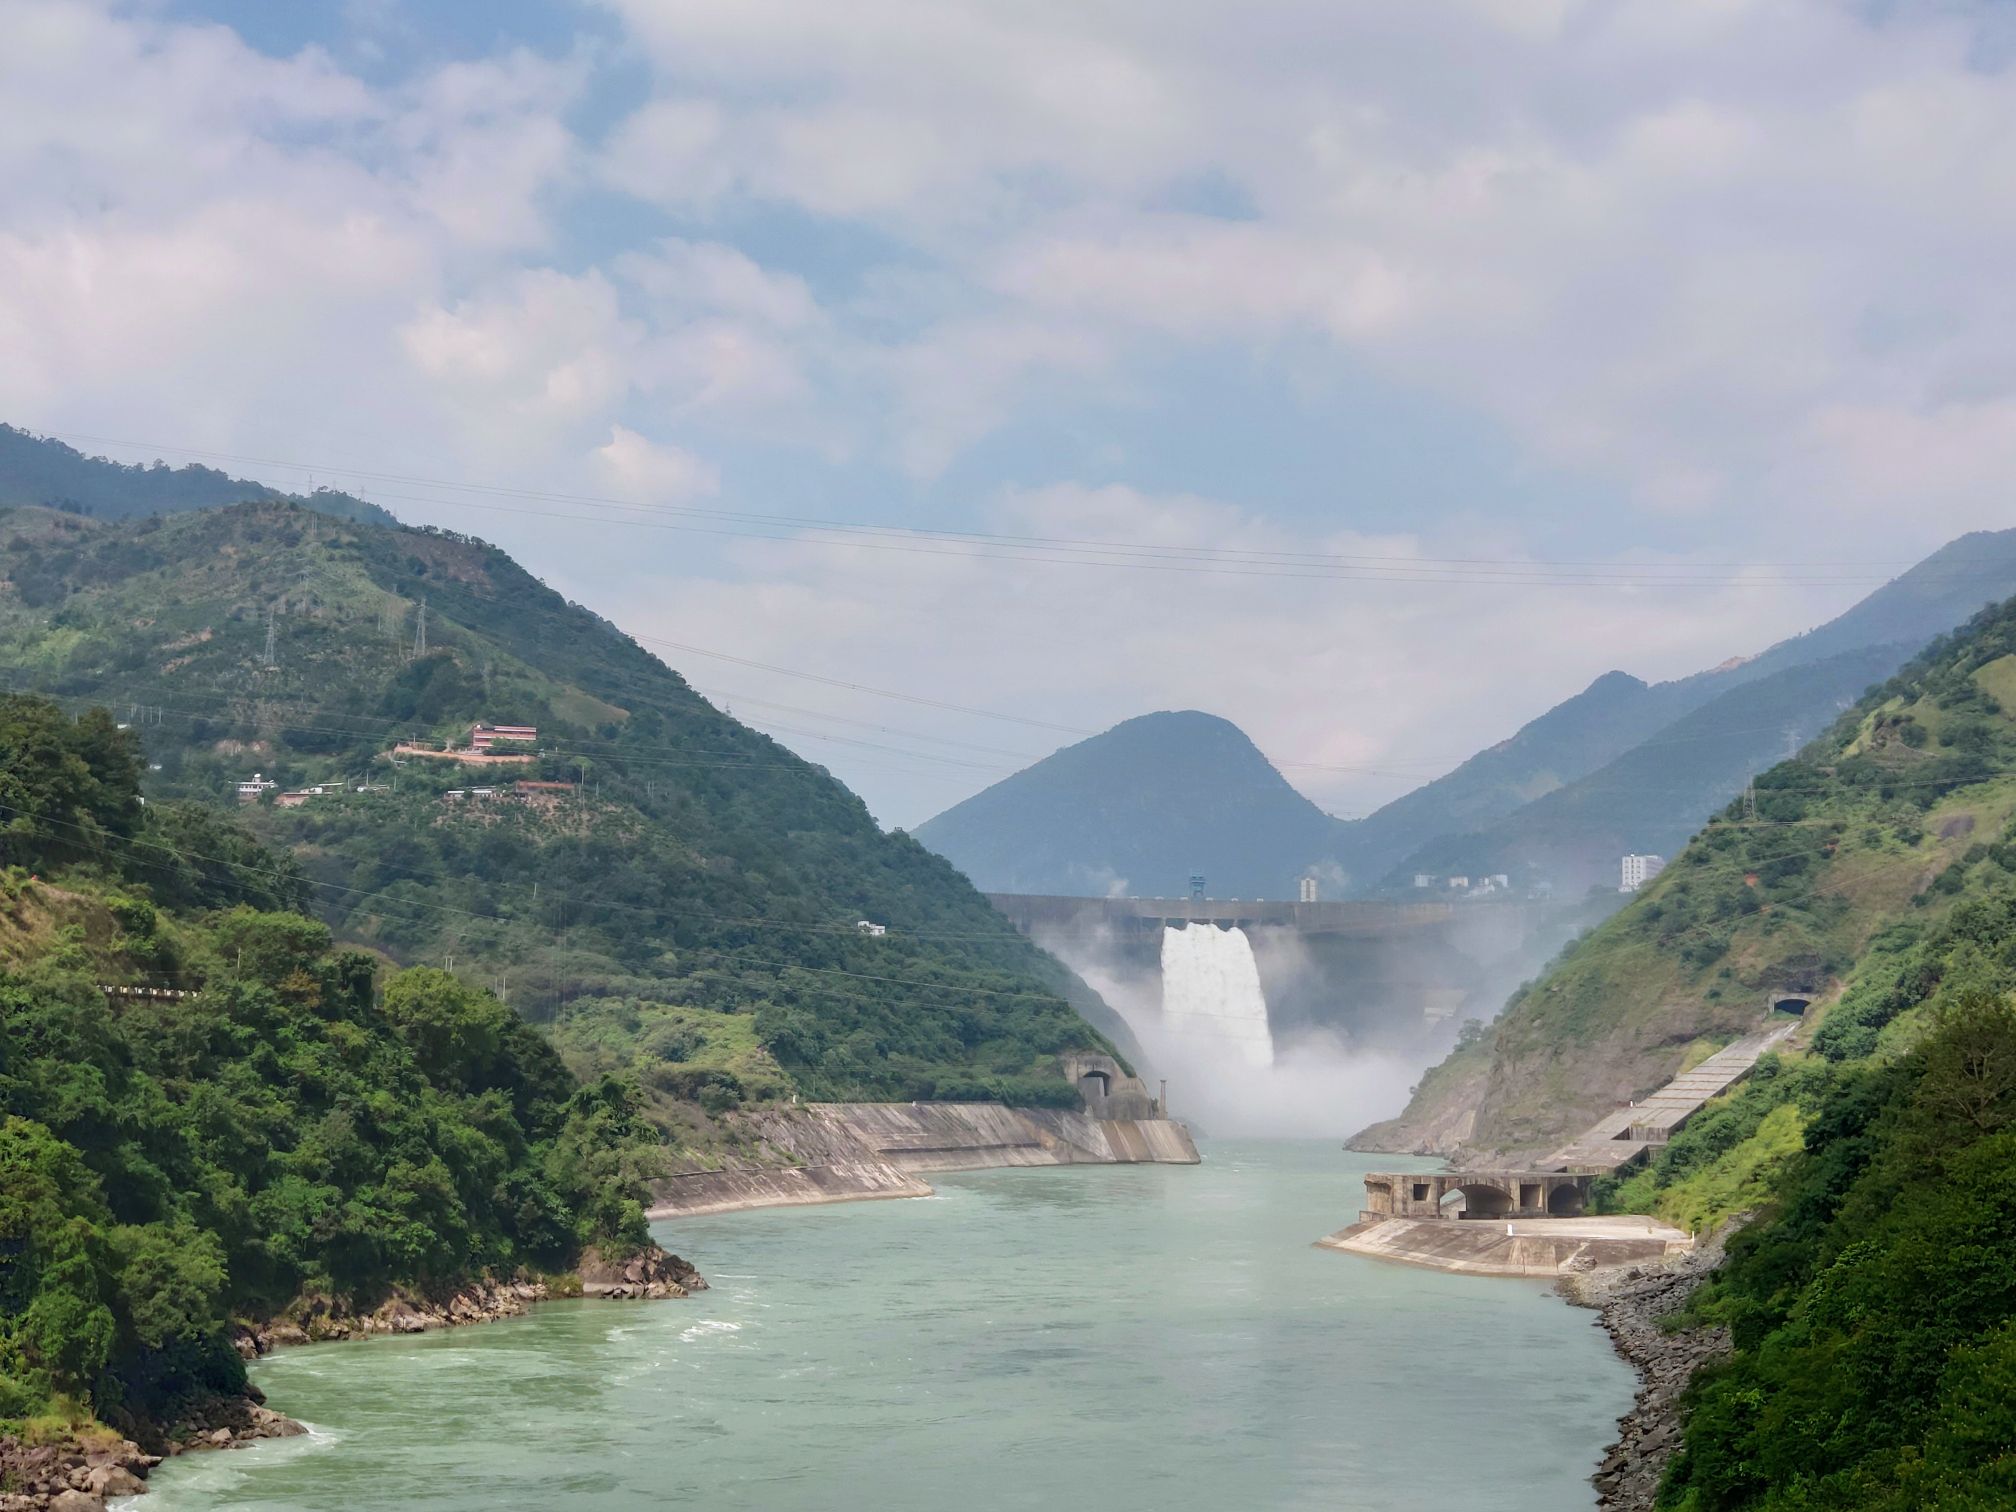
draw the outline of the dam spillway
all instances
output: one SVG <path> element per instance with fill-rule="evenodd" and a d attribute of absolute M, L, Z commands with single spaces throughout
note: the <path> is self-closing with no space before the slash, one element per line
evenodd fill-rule
<path fill-rule="evenodd" d="M 1198 1053 L 1222 1053 L 1253 1069 L 1272 1067 L 1274 1048 L 1268 1009 L 1251 941 L 1238 927 L 1221 929 L 1207 923 L 1164 928 L 1160 948 L 1163 1032 L 1185 1037 Z"/>
<path fill-rule="evenodd" d="M 1091 980 L 1137 984 L 1152 1005 L 1164 1001 L 1164 943 L 1172 931 L 1238 932 L 1248 944 L 1256 971 L 1275 1053 L 1310 1037 L 1340 1036 L 1356 1046 L 1426 1055 L 1464 1018 L 1493 1016 L 1511 990 L 1535 972 L 1589 917 L 1585 907 L 1548 900 L 1322 901 L 1101 897 L 989 893 L 990 904 L 1025 934 Z"/>

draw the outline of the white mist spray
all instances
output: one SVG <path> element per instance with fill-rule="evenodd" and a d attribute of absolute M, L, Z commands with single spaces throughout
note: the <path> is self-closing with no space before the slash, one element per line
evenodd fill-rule
<path fill-rule="evenodd" d="M 1110 931 L 1038 933 L 1037 942 L 1071 966 L 1123 1017 L 1141 1045 L 1150 1079 L 1166 1078 L 1172 1114 L 1215 1135 L 1319 1136 L 1337 1139 L 1401 1110 L 1420 1065 L 1347 1045 L 1340 1038 L 1304 1030 L 1288 1044 L 1274 1045 L 1250 938 L 1202 925 L 1162 935 L 1160 972 L 1144 973 L 1126 962 L 1118 940 Z M 1273 968 L 1305 971 L 1276 946 Z M 1222 970 L 1233 950 L 1243 957 L 1242 970 Z"/>
<path fill-rule="evenodd" d="M 1222 929 L 1205 924 L 1164 929 L 1161 948 L 1163 1030 L 1190 1042 L 1202 1057 L 1220 1054 L 1247 1068 L 1264 1069 L 1274 1065 L 1273 1041 L 1257 964 L 1248 936 L 1239 928 Z"/>

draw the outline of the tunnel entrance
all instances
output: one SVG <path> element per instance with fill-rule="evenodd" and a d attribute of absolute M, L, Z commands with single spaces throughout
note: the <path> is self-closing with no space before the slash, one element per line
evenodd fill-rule
<path fill-rule="evenodd" d="M 1548 1196 L 1546 1206 L 1549 1216 L 1569 1217 L 1580 1216 L 1585 1210 L 1584 1197 L 1579 1185 L 1565 1184 L 1556 1187 Z"/>
<path fill-rule="evenodd" d="M 1081 1095 L 1088 1099 L 1104 1099 L 1110 1094 L 1110 1081 L 1107 1073 L 1100 1071 L 1090 1071 L 1080 1076 L 1079 1087 Z"/>
<path fill-rule="evenodd" d="M 1445 1199 L 1445 1206 L 1453 1204 L 1453 1199 L 1460 1196 L 1462 1200 L 1462 1208 L 1458 1216 L 1465 1219 L 1494 1218 L 1508 1216 L 1514 1209 L 1513 1197 L 1497 1187 L 1481 1185 L 1466 1185 L 1458 1188 Z"/>
<path fill-rule="evenodd" d="M 1802 1017 L 1810 1004 L 1810 999 L 1802 996 L 1784 996 L 1773 999 L 1771 1006 L 1773 1013 L 1783 1013 L 1796 1017 Z"/>

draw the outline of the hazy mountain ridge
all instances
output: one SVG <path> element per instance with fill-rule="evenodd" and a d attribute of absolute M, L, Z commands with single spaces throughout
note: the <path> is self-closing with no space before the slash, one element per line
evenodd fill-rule
<path fill-rule="evenodd" d="M 1529 722 L 1510 738 L 1479 753 L 1454 770 L 1350 824 L 1349 854 L 1362 885 L 1370 885 L 1396 871 L 1410 872 L 1419 868 L 1403 863 L 1424 838 L 1438 838 L 1489 823 L 1516 812 L 1605 765 L 1669 721 L 1715 696 L 1707 677 L 1653 685 L 1617 670 L 1596 679 L 1583 691 Z"/>
<path fill-rule="evenodd" d="M 308 504 L 324 513 L 376 524 L 397 524 L 396 518 L 379 506 L 338 490 L 318 489 L 311 495 L 289 494 L 269 486 L 231 476 L 198 463 L 172 468 L 159 461 L 147 466 L 124 464 L 82 453 L 63 442 L 0 423 L 0 504 L 45 506 L 108 520 L 123 520 L 242 502 L 290 499 Z"/>
<path fill-rule="evenodd" d="M 1236 726 L 1213 715 L 1184 710 L 1141 715 L 1046 758 L 931 819 L 914 831 L 917 840 L 948 858 L 986 891 L 1101 895 L 1182 896 L 1193 873 L 1202 873 L 1216 896 L 1293 897 L 1298 877 L 1313 872 L 1329 876 L 1331 896 L 1337 893 L 1343 825 L 1298 793 Z"/>
<path fill-rule="evenodd" d="M 1469 834 L 1445 837 L 1409 855 L 1387 879 L 1391 889 L 1405 888 L 1413 874 L 1450 875 L 1505 873 L 1517 880 L 1539 878 L 1564 891 L 1617 885 L 1619 856 L 1632 851 L 1671 855 L 1681 847 L 1707 815 L 1741 789 L 1748 778 L 1814 737 L 1865 691 L 1904 664 L 1917 645 L 1861 648 L 1748 681 L 1724 691 L 1591 772 Z"/>
<path fill-rule="evenodd" d="M 1441 777 L 1356 820 L 1337 820 L 1300 796 L 1237 728 L 1206 714 L 1143 716 L 1144 720 L 1194 720 L 1193 725 L 1127 723 L 1047 758 L 920 825 L 914 833 L 992 891 L 1174 894 L 1198 871 L 1218 895 L 1293 897 L 1299 877 L 1317 874 L 1325 894 L 1409 891 L 1412 876 L 1509 874 L 1517 885 L 1542 883 L 1573 891 L 1614 879 L 1617 856 L 1633 850 L 1672 851 L 1757 770 L 1814 734 L 1870 684 L 1891 674 L 1930 639 L 1962 622 L 1983 604 L 2016 593 L 2016 530 L 1961 536 L 1822 626 L 1708 671 L 1654 685 L 1614 670 Z"/>
<path fill-rule="evenodd" d="M 1620 674 L 1613 673 L 1526 727 L 1517 738 L 1362 820 L 1353 834 L 1372 837 L 1372 845 L 1353 847 L 1360 867 L 1398 889 L 1417 873 L 1441 875 L 1503 872 L 1576 889 L 1605 879 L 1618 854 L 1638 849 L 1667 854 L 1781 748 L 1788 731 L 1795 746 L 1816 733 L 1861 687 L 1847 687 L 1859 667 L 1869 684 L 1893 673 L 1927 642 L 2016 591 L 2016 530 L 1972 533 L 1954 540 L 1823 625 L 1732 664 L 1653 686 L 1619 702 L 1608 745 L 1577 706 Z M 1530 730 L 1565 775 L 1555 789 L 1512 804 L 1503 797 L 1521 778 L 1519 745 Z M 1765 738 L 1746 748 L 1742 737 L 1764 716 L 1766 700 L 1744 690 L 1769 680 L 1780 703 L 1778 745 Z M 1400 815 L 1414 827 L 1413 844 L 1389 856 L 1393 836 L 1409 826 L 1386 815 Z M 1439 811 L 1422 800 L 1453 789 L 1459 797 Z M 1690 747 L 1712 758 L 1692 767 L 1683 757 Z M 1614 735 L 1634 729 L 1638 738 L 1619 745 Z"/>

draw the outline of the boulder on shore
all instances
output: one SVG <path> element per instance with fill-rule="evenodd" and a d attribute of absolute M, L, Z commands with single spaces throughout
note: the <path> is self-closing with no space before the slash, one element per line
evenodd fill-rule
<path fill-rule="evenodd" d="M 653 1243 L 631 1255 L 618 1260 L 592 1248 L 583 1253 L 579 1267 L 583 1295 L 610 1299 L 683 1297 L 708 1285 L 693 1266 Z"/>

